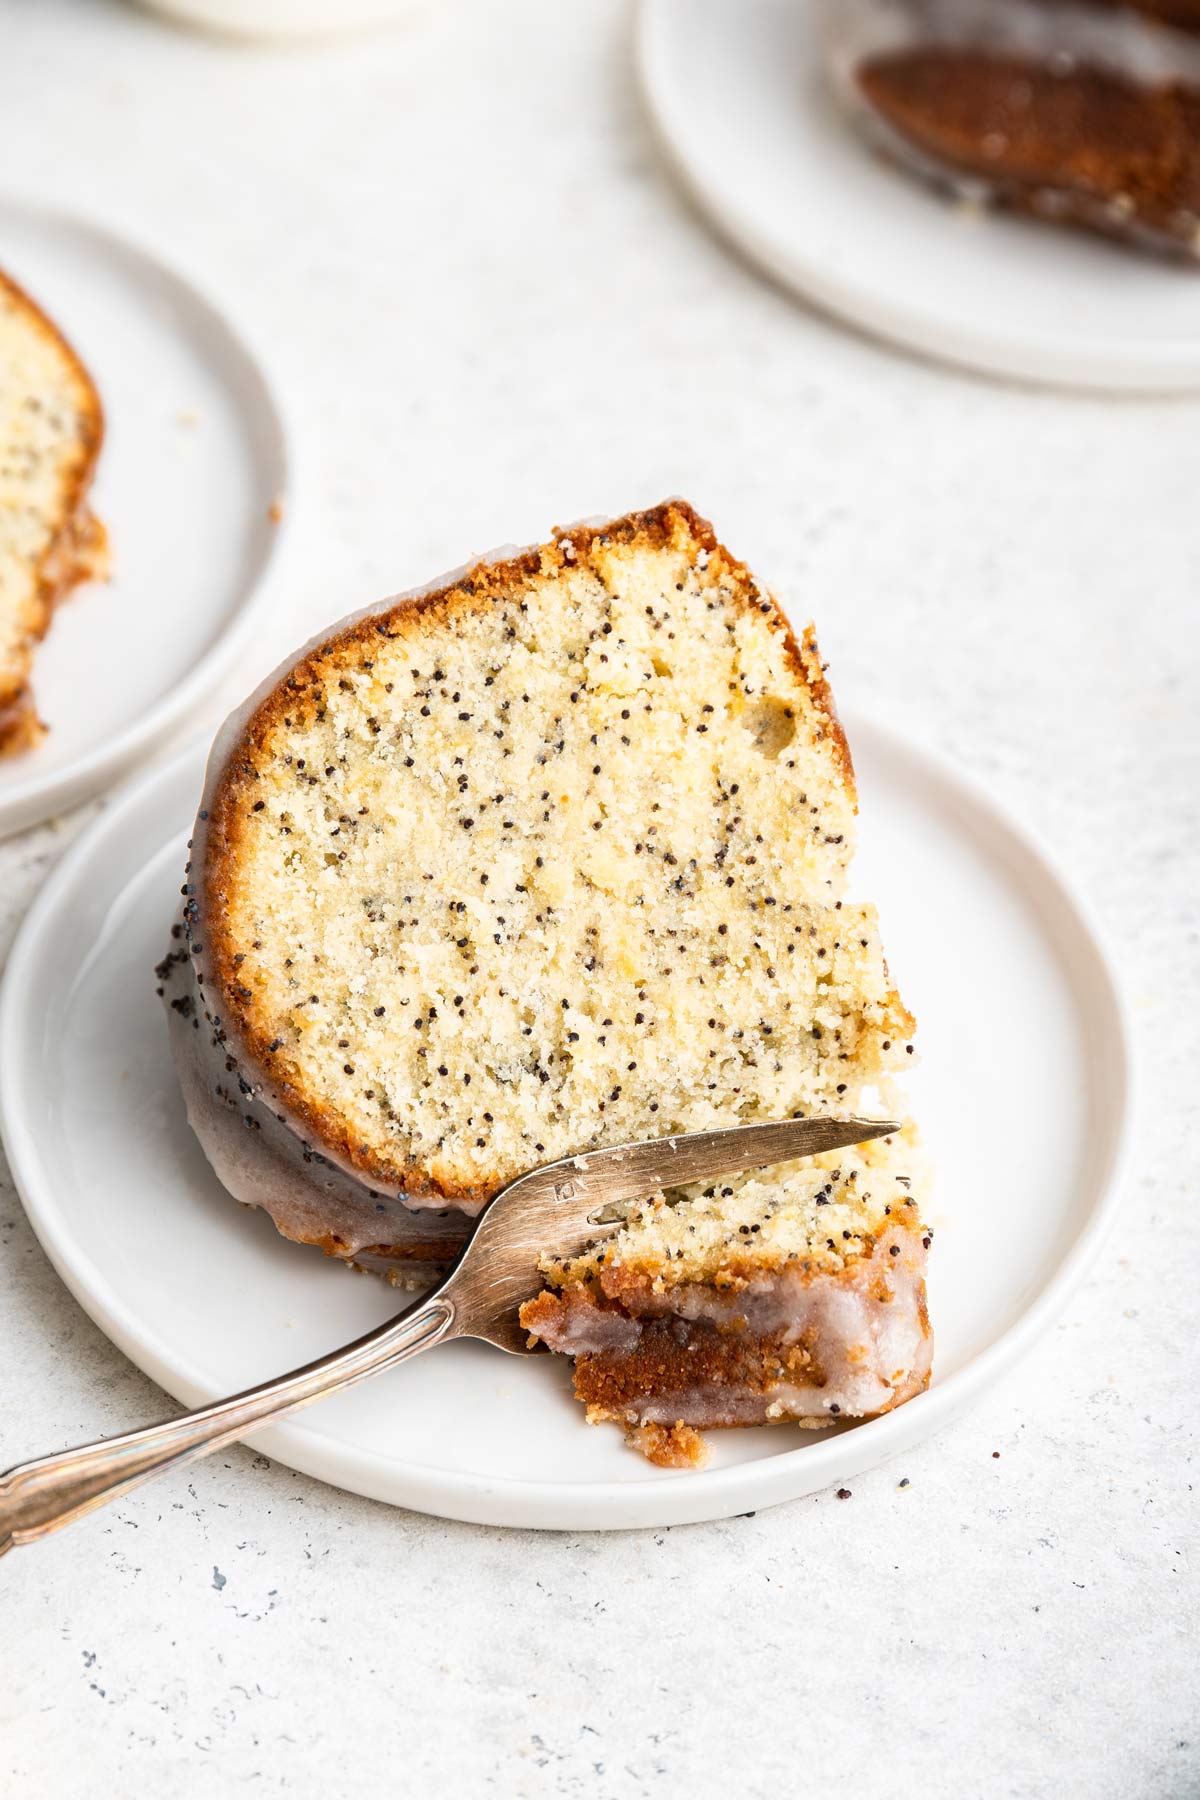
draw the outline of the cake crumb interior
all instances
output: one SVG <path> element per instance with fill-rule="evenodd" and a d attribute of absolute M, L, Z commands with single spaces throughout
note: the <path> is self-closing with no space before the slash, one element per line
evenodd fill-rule
<path fill-rule="evenodd" d="M 594 1145 L 742 1120 L 853 1110 L 870 1083 L 903 1063 L 912 1024 L 888 980 L 873 908 L 843 899 L 854 828 L 854 790 L 811 636 L 798 648 L 771 598 L 679 507 L 658 539 L 596 534 L 547 546 L 537 567 L 480 595 L 455 591 L 432 611 L 400 606 L 368 632 L 348 633 L 307 657 L 255 723 L 221 796 L 207 930 L 228 1009 L 279 1091 L 325 1128 L 340 1153 L 373 1178 L 421 1194 L 483 1196 L 525 1167 Z"/>

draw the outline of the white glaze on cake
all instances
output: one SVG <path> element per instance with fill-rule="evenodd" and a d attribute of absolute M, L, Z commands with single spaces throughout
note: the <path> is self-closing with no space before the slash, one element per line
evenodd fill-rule
<path fill-rule="evenodd" d="M 589 1405 L 592 1420 L 617 1419 L 627 1426 L 654 1424 L 705 1429 L 788 1419 L 809 1425 L 826 1425 L 833 1419 L 873 1416 L 897 1406 L 926 1388 L 934 1345 L 924 1302 L 928 1238 L 922 1229 L 895 1225 L 885 1231 L 866 1254 L 837 1271 L 785 1266 L 730 1289 L 698 1283 L 648 1290 L 640 1297 L 623 1288 L 621 1305 L 606 1305 L 578 1286 L 535 1302 L 537 1336 L 553 1350 L 579 1358 L 594 1358 L 614 1376 L 614 1398 Z M 811 1353 L 804 1379 L 790 1366 L 786 1378 L 761 1382 L 755 1366 L 752 1379 L 739 1382 L 736 1373 L 684 1385 L 661 1379 L 638 1394 L 619 1399 L 622 1359 L 636 1357 L 651 1325 L 676 1322 L 659 1365 L 686 1367 L 710 1330 L 723 1338 L 767 1339 L 766 1363 L 800 1345 Z M 593 1386 L 603 1393 L 605 1369 L 595 1383 L 585 1373 L 580 1393 L 590 1400 Z"/>

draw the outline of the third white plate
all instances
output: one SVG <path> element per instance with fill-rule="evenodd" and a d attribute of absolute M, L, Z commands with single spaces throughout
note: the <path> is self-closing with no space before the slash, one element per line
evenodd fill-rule
<path fill-rule="evenodd" d="M 1200 388 L 1200 277 L 1194 269 L 1126 251 L 1098 239 L 1014 217 L 970 215 L 872 155 L 847 126 L 824 85 L 809 0 L 642 0 L 639 24 L 639 71 L 651 114 L 681 176 L 721 228 L 752 258 L 809 299 L 866 330 L 935 357 L 1006 376 L 1104 389 L 1167 390 Z"/>

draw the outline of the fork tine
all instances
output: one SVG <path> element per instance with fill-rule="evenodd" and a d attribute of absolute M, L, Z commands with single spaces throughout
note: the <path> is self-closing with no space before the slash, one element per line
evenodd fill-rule
<path fill-rule="evenodd" d="M 566 1259 L 621 1229 L 622 1219 L 597 1224 L 595 1214 L 669 1187 L 714 1179 L 720 1175 L 830 1150 L 892 1133 L 899 1127 L 888 1121 L 809 1119 L 771 1122 L 638 1142 L 585 1153 L 535 1168 L 504 1187 L 481 1213 L 469 1242 L 441 1290 L 453 1302 L 462 1334 L 483 1337 L 507 1350 L 520 1351 L 527 1346 L 516 1322 L 517 1310 L 538 1284 L 540 1260 L 547 1255 Z"/>
<path fill-rule="evenodd" d="M 894 1121 L 818 1118 L 763 1122 L 646 1140 L 591 1151 L 542 1166 L 515 1180 L 496 1197 L 491 1206 L 503 1203 L 506 1215 L 513 1218 L 512 1208 L 530 1203 L 535 1192 L 553 1200 L 565 1227 L 581 1207 L 584 1217 L 600 1208 L 634 1201 L 662 1188 L 711 1181 L 728 1174 L 846 1147 L 899 1131 Z"/>

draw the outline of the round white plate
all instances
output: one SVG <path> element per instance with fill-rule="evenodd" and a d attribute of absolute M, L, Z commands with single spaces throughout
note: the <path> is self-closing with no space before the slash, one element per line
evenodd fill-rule
<path fill-rule="evenodd" d="M 75 589 L 58 611 L 33 665 L 36 706 L 51 731 L 32 752 L 0 760 L 0 838 L 75 804 L 113 779 L 191 714 L 232 666 L 262 617 L 265 573 L 276 552 L 281 526 L 270 515 L 282 507 L 288 480 L 288 454 L 280 412 L 259 362 L 215 305 L 159 259 L 97 225 L 0 197 L 0 264 L 44 308 L 81 356 L 100 392 L 107 427 L 90 501 L 109 533 L 113 578 Z"/>
<path fill-rule="evenodd" d="M 762 1507 L 843 1479 L 923 1437 L 998 1375 L 1059 1310 L 1087 1264 L 1114 1196 L 1127 1104 L 1127 1045 L 1121 1009 L 1106 962 L 1077 906 L 1025 836 L 955 771 L 878 726 L 850 722 L 865 811 L 859 885 L 879 902 L 892 967 L 921 1022 L 913 1102 L 938 1170 L 929 1302 L 937 1339 L 934 1387 L 886 1418 L 816 1435 L 788 1426 L 713 1434 L 714 1461 L 703 1473 L 661 1473 L 625 1447 L 615 1427 L 588 1428 L 569 1392 L 569 1363 L 556 1357 L 510 1358 L 484 1345 L 455 1343 L 254 1436 L 254 1446 L 301 1470 L 382 1500 L 468 1521 L 550 1528 L 602 1528 L 686 1523 Z M 352 1273 L 278 1237 L 266 1216 L 237 1207 L 217 1184 L 187 1126 L 151 970 L 166 947 L 203 765 L 194 748 L 118 797 L 69 852 L 29 912 L 12 955 L 0 1009 L 0 1121 L 15 1178 L 40 1241 L 81 1304 L 128 1356 L 184 1403 L 206 1402 L 307 1361 L 385 1319 L 398 1302 L 381 1280 Z M 32 1455 L 48 1445 L 7 1446 Z"/>
<path fill-rule="evenodd" d="M 999 214 L 973 216 L 877 158 L 848 127 L 824 86 L 808 0 L 641 0 L 638 52 L 643 90 L 664 144 L 688 187 L 717 223 L 751 258 L 812 301 L 864 329 L 934 357 L 1005 376 L 1115 390 L 1175 390 L 1200 388 L 1200 275 L 1193 269 L 1139 255 L 1085 235 Z"/>
<path fill-rule="evenodd" d="M 176 20 L 208 31 L 248 39 L 316 38 L 325 35 L 339 35 L 367 27 L 383 25 L 403 18 L 411 9 L 412 0 L 140 0 L 144 6 Z"/>

